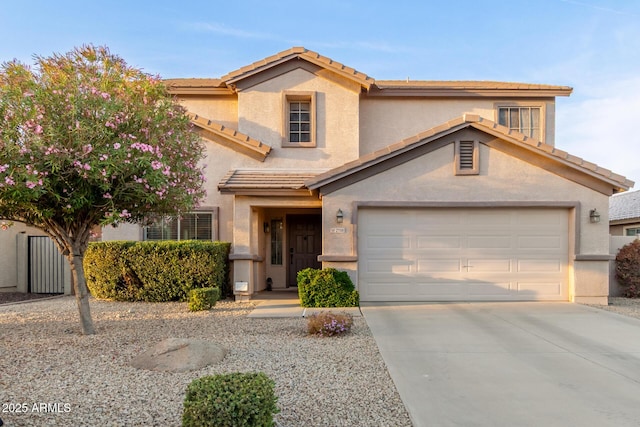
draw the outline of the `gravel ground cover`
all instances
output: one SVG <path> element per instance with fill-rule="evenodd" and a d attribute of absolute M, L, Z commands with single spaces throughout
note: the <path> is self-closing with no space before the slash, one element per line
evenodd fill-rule
<path fill-rule="evenodd" d="M 306 336 L 306 319 L 254 319 L 245 317 L 254 308 L 253 303 L 219 302 L 212 311 L 190 313 L 186 303 L 124 303 L 91 300 L 91 309 L 97 332 L 94 336 L 81 336 L 75 301 L 71 296 L 25 303 L 0 305 L 0 418 L 9 426 L 180 426 L 186 387 L 193 379 L 218 373 L 263 371 L 275 381 L 280 413 L 276 417 L 277 426 L 411 426 L 410 420 L 363 318 L 355 318 L 352 332 L 346 336 L 323 338 Z M 133 357 L 162 340 L 170 337 L 208 339 L 226 347 L 230 352 L 221 364 L 186 373 L 166 373 L 141 370 L 127 366 Z"/>

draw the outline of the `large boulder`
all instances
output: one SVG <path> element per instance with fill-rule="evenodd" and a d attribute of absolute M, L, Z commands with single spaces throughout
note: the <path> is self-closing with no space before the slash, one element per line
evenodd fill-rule
<path fill-rule="evenodd" d="M 223 360 L 227 352 L 227 350 L 213 342 L 204 340 L 179 338 L 169 338 L 162 341 L 151 348 L 135 357 L 129 364 L 135 368 L 167 372 L 183 372 L 200 369 L 206 366 L 217 363 Z"/>

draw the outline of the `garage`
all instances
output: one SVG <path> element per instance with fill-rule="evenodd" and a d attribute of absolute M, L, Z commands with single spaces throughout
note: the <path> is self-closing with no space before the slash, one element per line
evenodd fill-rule
<path fill-rule="evenodd" d="M 362 208 L 358 210 L 358 287 L 363 301 L 568 301 L 569 209 L 552 208 L 395 208 Z"/>

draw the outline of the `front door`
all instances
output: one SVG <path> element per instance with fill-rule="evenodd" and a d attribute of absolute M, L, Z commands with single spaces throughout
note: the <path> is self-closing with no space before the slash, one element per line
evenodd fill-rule
<path fill-rule="evenodd" d="M 287 217 L 288 229 L 288 286 L 297 286 L 297 273 L 306 268 L 321 268 L 321 264 L 317 259 L 322 250 L 322 234 L 321 215 L 291 215 Z"/>

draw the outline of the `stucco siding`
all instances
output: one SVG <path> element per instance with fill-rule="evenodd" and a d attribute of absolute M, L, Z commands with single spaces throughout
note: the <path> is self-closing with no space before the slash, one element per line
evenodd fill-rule
<path fill-rule="evenodd" d="M 356 255 L 358 203 L 381 204 L 429 206 L 429 202 L 463 206 L 522 206 L 533 205 L 564 206 L 569 212 L 569 255 L 570 285 L 576 280 L 576 288 L 569 291 L 570 297 L 589 296 L 605 299 L 608 291 L 608 278 L 607 261 L 574 261 L 575 256 L 608 256 L 609 252 L 607 207 L 608 197 L 598 192 L 532 165 L 522 160 L 480 144 L 480 174 L 472 176 L 455 176 L 453 167 L 454 147 L 452 143 L 430 153 L 323 196 L 323 222 L 324 242 L 323 255 Z M 330 233 L 331 228 L 337 227 L 334 213 L 341 208 L 345 214 L 345 222 L 339 226 L 346 229 L 344 233 Z M 601 223 L 593 224 L 589 222 L 589 209 L 597 208 L 603 217 Z M 356 262 L 345 262 L 343 268 L 354 273 L 357 269 Z"/>
<path fill-rule="evenodd" d="M 47 234 L 36 228 L 29 227 L 22 223 L 14 222 L 14 225 L 6 230 L 0 230 L 0 249 L 3 253 L 0 257 L 0 291 L 13 291 L 18 290 L 26 292 L 26 283 L 19 283 L 19 270 L 23 277 L 26 272 L 27 260 L 28 255 L 24 239 L 23 245 L 18 243 L 18 236 L 22 235 L 27 236 L 42 236 Z"/>
<path fill-rule="evenodd" d="M 325 168 L 337 166 L 358 157 L 359 125 L 359 86 L 349 81 L 339 82 L 323 78 L 303 69 L 296 69 L 239 92 L 239 131 L 249 135 L 272 147 L 272 151 L 264 166 L 285 168 L 300 167 Z M 283 129 L 284 91 L 316 92 L 316 148 L 282 147 Z"/>
<path fill-rule="evenodd" d="M 198 97 L 197 96 L 181 97 L 180 102 L 190 112 L 211 120 L 226 127 L 238 129 L 238 101 L 237 96 L 232 96 Z"/>
<path fill-rule="evenodd" d="M 360 104 L 360 145 L 361 154 L 370 153 L 434 127 L 453 119 L 461 117 L 465 113 L 477 114 L 486 119 L 497 122 L 496 111 L 496 105 L 501 103 L 495 99 L 457 99 L 450 100 L 423 98 L 412 99 L 400 98 L 363 98 Z M 546 112 L 545 143 L 553 146 L 555 142 L 555 124 L 554 120 L 555 108 L 554 101 L 526 100 L 517 100 L 524 105 L 543 105 Z M 505 105 L 513 102 L 504 101 Z"/>

